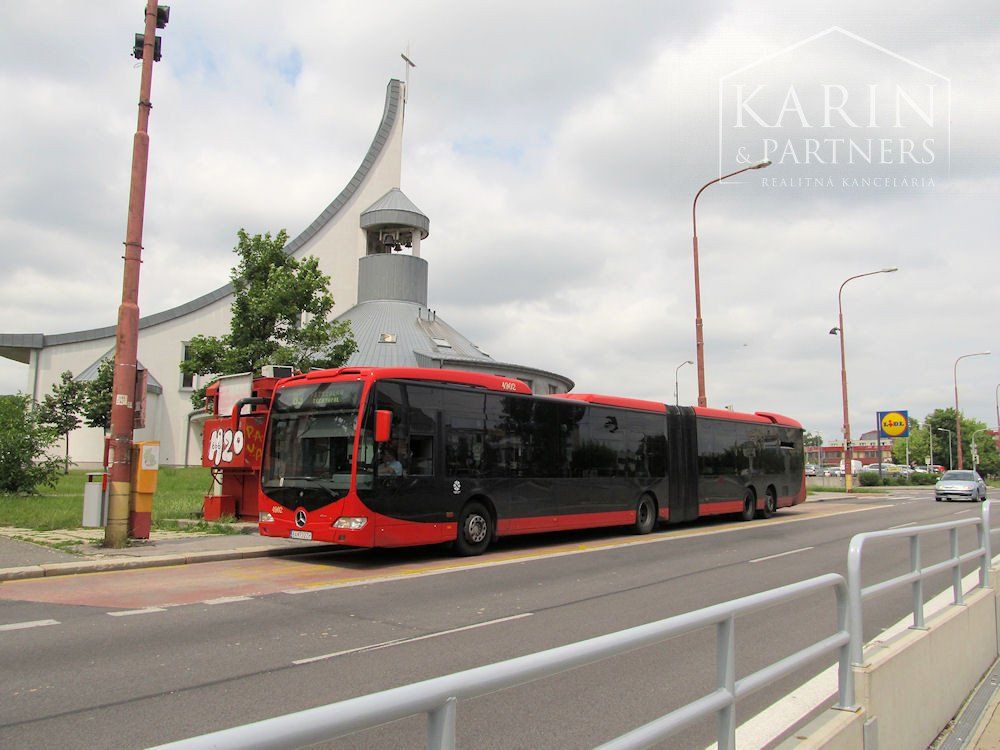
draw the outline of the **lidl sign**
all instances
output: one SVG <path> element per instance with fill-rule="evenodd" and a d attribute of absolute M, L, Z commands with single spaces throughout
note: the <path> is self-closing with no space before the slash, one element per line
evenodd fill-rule
<path fill-rule="evenodd" d="M 904 410 L 878 412 L 879 433 L 882 438 L 900 438 L 909 436 L 909 428 L 908 411 Z"/>

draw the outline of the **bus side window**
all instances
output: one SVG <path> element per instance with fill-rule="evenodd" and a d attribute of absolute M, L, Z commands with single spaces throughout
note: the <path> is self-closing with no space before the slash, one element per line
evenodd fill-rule
<path fill-rule="evenodd" d="M 434 472 L 434 436 L 437 430 L 437 423 L 440 410 L 440 389 L 420 385 L 408 384 L 406 390 L 408 404 L 409 438 L 407 448 L 408 466 L 405 465 L 410 476 L 431 476 Z"/>
<path fill-rule="evenodd" d="M 377 409 L 392 411 L 390 439 L 382 448 L 387 447 L 392 449 L 403 468 L 404 475 L 409 473 L 409 460 L 406 437 L 408 430 L 408 417 L 405 405 L 405 395 L 401 384 L 389 382 L 379 382 L 378 387 L 378 396 L 376 404 Z M 373 456 L 373 460 L 377 461 L 380 450 L 376 449 Z"/>

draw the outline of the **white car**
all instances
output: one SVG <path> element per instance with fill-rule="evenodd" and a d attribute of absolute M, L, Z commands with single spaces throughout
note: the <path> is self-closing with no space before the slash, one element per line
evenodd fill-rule
<path fill-rule="evenodd" d="M 978 473 L 970 470 L 952 470 L 945 473 L 935 485 L 935 500 L 939 502 L 945 500 L 952 500 L 983 501 L 987 499 L 987 489 L 984 481 Z"/>

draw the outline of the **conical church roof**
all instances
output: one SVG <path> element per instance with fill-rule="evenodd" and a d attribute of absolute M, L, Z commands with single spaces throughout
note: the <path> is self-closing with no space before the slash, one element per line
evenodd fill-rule
<path fill-rule="evenodd" d="M 365 230 L 399 226 L 416 228 L 420 230 L 422 239 L 429 235 L 429 218 L 398 188 L 393 188 L 361 213 L 360 218 L 361 228 Z"/>

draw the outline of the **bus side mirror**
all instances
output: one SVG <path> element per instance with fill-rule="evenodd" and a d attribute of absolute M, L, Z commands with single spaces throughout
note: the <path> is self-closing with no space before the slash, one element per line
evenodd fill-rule
<path fill-rule="evenodd" d="M 392 419 L 392 412 L 389 410 L 376 410 L 375 419 L 375 443 L 387 442 L 390 438 Z"/>

